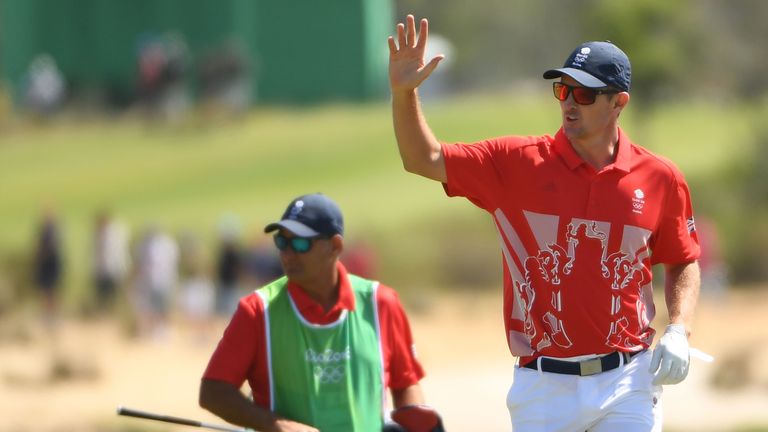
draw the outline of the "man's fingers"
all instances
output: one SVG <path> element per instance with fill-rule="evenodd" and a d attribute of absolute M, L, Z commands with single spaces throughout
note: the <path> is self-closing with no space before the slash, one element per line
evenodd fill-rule
<path fill-rule="evenodd" d="M 411 49 L 416 46 L 416 20 L 413 15 L 409 15 L 406 19 L 406 25 L 408 26 L 408 30 L 405 34 L 405 39 Z"/>
<path fill-rule="evenodd" d="M 397 27 L 397 34 L 399 49 L 403 49 L 406 45 L 406 35 L 405 28 L 404 24 L 398 22 Z"/>
<path fill-rule="evenodd" d="M 419 31 L 417 35 L 414 15 L 408 14 L 405 23 L 398 23 L 396 29 L 396 35 L 388 37 L 387 41 L 389 50 L 389 62 L 390 85 L 394 89 L 412 89 L 418 87 L 424 80 L 430 76 L 440 61 L 444 59 L 443 55 L 436 56 L 424 65 L 424 52 L 426 47 L 428 35 L 428 19 L 421 19 L 419 27 Z"/>
<path fill-rule="evenodd" d="M 424 49 L 426 45 L 428 37 L 428 21 L 426 18 L 422 18 L 420 22 L 419 34 L 416 45 L 417 49 Z"/>
<path fill-rule="evenodd" d="M 667 361 L 662 361 L 658 371 L 653 381 L 654 384 L 667 384 L 670 376 L 672 366 L 671 362 Z"/>
<path fill-rule="evenodd" d="M 685 378 L 686 380 L 688 373 L 689 375 L 690 367 L 690 363 L 688 364 L 683 366 L 682 370 L 682 374 L 681 374 L 680 379 L 681 383 Z"/>
<path fill-rule="evenodd" d="M 388 39 L 388 43 L 390 56 L 396 54 L 397 50 L 397 46 L 392 36 L 389 36 Z"/>
<path fill-rule="evenodd" d="M 416 31 L 416 25 L 413 21 L 413 15 L 409 15 L 405 17 L 405 39 L 401 45 L 400 44 L 400 49 L 411 46 L 413 43 L 413 35 Z"/>
<path fill-rule="evenodd" d="M 422 69 L 422 73 L 423 73 L 425 79 L 432 73 L 439 63 L 440 61 L 444 59 L 444 55 L 441 54 L 431 59 L 429 63 L 425 65 Z"/>
<path fill-rule="evenodd" d="M 672 365 L 664 380 L 664 384 L 675 384 L 679 382 L 679 375 L 681 375 L 681 371 L 679 367 L 679 365 Z"/>
<path fill-rule="evenodd" d="M 685 371 L 681 364 L 676 366 L 670 375 L 669 379 L 670 383 L 675 384 L 679 383 L 683 380 L 685 373 Z"/>
<path fill-rule="evenodd" d="M 653 351 L 653 353 L 649 369 L 649 372 L 654 373 L 659 367 L 661 359 L 661 351 L 660 347 L 657 346 Z"/>
<path fill-rule="evenodd" d="M 675 364 L 672 368 L 666 380 L 666 384 L 676 384 L 681 382 L 685 378 L 686 372 L 684 366 L 680 364 Z"/>
<path fill-rule="evenodd" d="M 406 18 L 405 24 L 399 22 L 396 27 L 397 39 L 395 44 L 394 38 L 389 42 L 390 54 L 393 54 L 401 50 L 408 48 L 415 48 L 423 52 L 426 46 L 428 37 L 428 21 L 425 17 L 420 21 L 418 34 L 417 34 L 414 16 L 409 14 Z"/>

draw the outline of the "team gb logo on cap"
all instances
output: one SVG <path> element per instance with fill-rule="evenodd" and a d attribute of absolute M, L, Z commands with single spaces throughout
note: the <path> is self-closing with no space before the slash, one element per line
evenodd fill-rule
<path fill-rule="evenodd" d="M 581 67 L 582 63 L 586 62 L 591 51 L 592 50 L 588 47 L 583 47 L 580 51 L 574 58 L 573 63 L 572 65 Z"/>
<path fill-rule="evenodd" d="M 298 200 L 294 205 L 290 212 L 289 216 L 290 218 L 294 218 L 298 216 L 298 214 L 302 211 L 304 206 L 304 202 L 302 200 Z"/>

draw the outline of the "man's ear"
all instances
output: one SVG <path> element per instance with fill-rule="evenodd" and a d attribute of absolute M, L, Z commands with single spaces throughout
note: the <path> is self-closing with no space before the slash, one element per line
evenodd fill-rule
<path fill-rule="evenodd" d="M 625 108 L 628 104 L 630 100 L 630 94 L 627 92 L 619 92 L 621 93 L 617 93 L 617 97 L 614 100 L 614 108 L 621 108 L 621 109 Z"/>
<path fill-rule="evenodd" d="M 343 252 L 344 246 L 344 242 L 343 238 L 340 234 L 336 234 L 330 239 L 331 241 L 331 246 L 334 253 L 338 256 Z"/>

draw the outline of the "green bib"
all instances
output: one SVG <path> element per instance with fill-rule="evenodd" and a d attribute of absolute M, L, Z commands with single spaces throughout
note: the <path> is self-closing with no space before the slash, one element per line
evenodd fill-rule
<path fill-rule="evenodd" d="M 287 279 L 283 277 L 257 291 L 265 303 L 267 343 L 270 377 L 271 410 L 281 416 L 313 426 L 324 432 L 363 432 L 380 431 L 383 425 L 384 386 L 376 292 L 379 283 L 348 275 L 355 298 L 355 311 L 343 311 L 336 322 L 326 325 L 318 325 L 308 322 L 300 315 L 287 290 Z"/>

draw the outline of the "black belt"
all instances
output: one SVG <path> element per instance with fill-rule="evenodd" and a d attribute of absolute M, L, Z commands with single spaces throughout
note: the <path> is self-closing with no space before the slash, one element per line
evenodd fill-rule
<path fill-rule="evenodd" d="M 621 359 L 623 356 L 623 364 L 628 364 L 634 356 L 644 351 L 629 353 L 617 351 L 602 357 L 581 361 L 567 361 L 544 357 L 540 359 L 540 370 L 544 372 L 563 374 L 586 376 L 592 375 L 618 368 L 621 363 Z M 537 359 L 520 366 L 528 369 L 539 370 Z"/>

